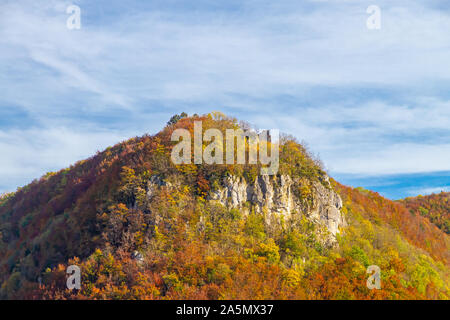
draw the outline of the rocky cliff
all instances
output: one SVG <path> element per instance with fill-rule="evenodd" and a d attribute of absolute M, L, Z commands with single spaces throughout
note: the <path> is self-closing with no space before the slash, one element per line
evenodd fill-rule
<path fill-rule="evenodd" d="M 211 192 L 208 198 L 212 201 L 217 201 L 228 207 L 239 208 L 247 213 L 252 209 L 258 213 L 264 214 L 268 223 L 275 216 L 283 216 L 288 219 L 297 214 L 303 214 L 309 219 L 323 226 L 325 226 L 329 233 L 326 241 L 334 244 L 336 235 L 339 231 L 339 228 L 345 225 L 345 220 L 340 210 L 342 207 L 342 201 L 339 195 L 332 189 L 327 176 L 324 183 L 316 182 L 312 183 L 306 180 L 297 179 L 293 180 L 290 176 L 285 175 L 277 176 L 269 176 L 258 176 L 253 183 L 248 183 L 243 177 L 228 176 L 223 179 L 223 187 Z"/>
<path fill-rule="evenodd" d="M 332 188 L 326 175 L 323 182 L 312 182 L 306 179 L 293 179 L 287 175 L 273 176 L 259 175 L 252 184 L 242 177 L 229 176 L 223 178 L 219 187 L 209 193 L 208 200 L 217 202 L 229 208 L 239 208 L 245 215 L 252 211 L 264 215 L 266 223 L 270 224 L 282 217 L 287 221 L 297 215 L 304 215 L 309 219 L 323 228 L 325 232 L 324 241 L 332 246 L 336 241 L 336 234 L 339 233 L 339 228 L 345 226 L 346 222 L 340 210 L 342 206 L 342 201 L 340 197 Z M 171 188 L 175 186 L 157 176 L 153 176 L 148 183 L 147 197 L 151 198 L 155 191 L 161 187 Z"/>

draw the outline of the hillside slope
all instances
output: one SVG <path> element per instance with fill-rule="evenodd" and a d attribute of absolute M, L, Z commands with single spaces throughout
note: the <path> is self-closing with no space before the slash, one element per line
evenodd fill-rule
<path fill-rule="evenodd" d="M 424 196 L 420 196 L 411 198 L 407 198 L 400 201 L 412 212 L 417 213 L 427 218 L 438 227 L 447 234 L 450 234 L 450 193 L 442 192 L 441 193 Z"/>
<path fill-rule="evenodd" d="M 57 173 L 50 173 L 19 190 L 0 199 L 0 298 L 101 299 L 256 299 L 445 299 L 449 297 L 449 237 L 426 218 L 413 213 L 402 204 L 387 200 L 375 193 L 348 188 L 328 179 L 319 162 L 291 137 L 283 137 L 280 141 L 280 173 L 267 182 L 259 176 L 259 165 L 174 165 L 169 156 L 174 145 L 170 138 L 175 128 L 184 128 L 192 132 L 194 120 L 203 122 L 203 129 L 218 128 L 222 131 L 244 125 L 221 114 L 173 118 L 169 125 L 156 135 L 129 139 Z M 73 264 L 80 266 L 82 271 L 82 290 L 65 290 L 66 267 Z M 370 264 L 381 267 L 382 286 L 380 290 L 368 290 L 366 269 Z M 236 197 L 223 196 L 227 190 Z"/>

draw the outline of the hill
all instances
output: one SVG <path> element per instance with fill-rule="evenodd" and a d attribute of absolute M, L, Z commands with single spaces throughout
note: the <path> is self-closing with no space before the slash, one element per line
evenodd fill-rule
<path fill-rule="evenodd" d="M 450 234 L 450 193 L 442 192 L 438 194 L 434 194 L 426 196 L 420 196 L 411 198 L 407 198 L 401 201 L 411 212 L 422 215 L 422 216 L 426 217 L 443 231 L 447 234 Z"/>
<path fill-rule="evenodd" d="M 261 164 L 173 164 L 171 153 L 176 143 L 170 140 L 175 129 L 185 129 L 194 135 L 194 121 L 202 121 L 203 129 L 216 128 L 223 133 L 228 129 L 249 128 L 246 124 L 216 113 L 202 116 L 177 115 L 157 135 L 132 138 L 58 172 L 48 174 L 11 194 L 0 198 L 0 298 L 47 299 L 354 299 L 449 299 L 449 237 L 426 218 L 410 210 L 402 203 L 390 201 L 373 192 L 343 186 L 328 177 L 318 161 L 292 137 L 282 136 L 279 141 L 279 168 L 277 174 L 269 177 L 260 175 Z M 66 268 L 70 265 L 78 265 L 82 270 L 81 290 L 66 290 Z M 381 289 L 371 291 L 366 285 L 366 268 L 375 264 L 381 268 Z M 246 141 L 246 157 L 251 151 Z"/>

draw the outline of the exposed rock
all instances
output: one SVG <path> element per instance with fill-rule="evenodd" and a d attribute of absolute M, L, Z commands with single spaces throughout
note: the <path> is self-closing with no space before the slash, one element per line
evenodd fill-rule
<path fill-rule="evenodd" d="M 228 207 L 239 208 L 248 213 L 250 207 L 254 208 L 255 212 L 260 213 L 267 213 L 267 219 L 274 215 L 281 215 L 289 219 L 293 214 L 304 214 L 310 219 L 326 227 L 330 234 L 330 236 L 327 242 L 335 242 L 335 236 L 339 231 L 339 227 L 345 226 L 345 221 L 343 216 L 340 211 L 342 207 L 342 201 L 339 195 L 331 188 L 327 176 L 324 184 L 329 186 L 327 187 L 318 182 L 314 182 L 306 188 L 311 191 L 307 197 L 303 197 L 296 195 L 294 189 L 299 188 L 303 185 L 307 186 L 307 182 L 299 180 L 294 182 L 288 175 L 274 176 L 258 176 L 253 183 L 248 183 L 243 177 L 228 176 L 223 179 L 223 187 L 210 193 L 209 200 L 217 201 Z"/>
<path fill-rule="evenodd" d="M 144 257 L 143 256 L 140 252 L 136 251 L 134 251 L 132 255 L 132 259 L 138 261 L 136 262 L 142 263 L 144 261 Z"/>
<path fill-rule="evenodd" d="M 339 195 L 332 189 L 327 176 L 325 176 L 323 184 L 317 181 L 311 182 L 306 179 L 298 179 L 294 180 L 288 175 L 273 176 L 259 175 L 253 183 L 248 183 L 243 177 L 231 176 L 224 177 L 220 188 L 210 191 L 207 200 L 216 201 L 229 208 L 239 208 L 244 214 L 248 214 L 251 210 L 264 215 L 268 224 L 277 217 L 283 216 L 287 221 L 295 215 L 302 214 L 312 221 L 326 228 L 328 234 L 323 237 L 326 243 L 333 245 L 336 241 L 336 235 L 341 227 L 345 226 L 345 220 L 340 210 L 342 206 L 342 201 Z M 175 186 L 158 176 L 153 176 L 148 182 L 147 194 L 150 200 L 158 188 L 163 187 L 171 188 Z"/>
<path fill-rule="evenodd" d="M 156 191 L 159 187 L 165 186 L 170 188 L 172 185 L 172 184 L 158 175 L 155 175 L 151 177 L 147 183 L 147 196 L 150 200 L 153 197 Z"/>

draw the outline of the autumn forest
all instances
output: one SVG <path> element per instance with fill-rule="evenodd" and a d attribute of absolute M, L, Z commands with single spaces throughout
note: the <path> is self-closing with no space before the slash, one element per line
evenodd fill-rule
<path fill-rule="evenodd" d="M 194 121 L 202 121 L 204 129 L 217 128 L 223 132 L 227 129 L 249 128 L 248 124 L 218 113 L 200 115 L 181 114 L 173 117 L 158 134 L 131 138 L 57 172 L 51 172 L 12 193 L 2 195 L 0 199 L 0 299 L 315 299 L 450 299 L 450 194 L 443 193 L 391 201 L 372 191 L 345 186 L 328 177 L 320 161 L 292 136 L 284 135 L 279 140 L 280 159 L 278 176 L 290 176 L 294 182 L 290 189 L 305 210 L 269 220 L 269 212 L 256 210 L 250 201 L 239 207 L 227 206 L 210 199 L 212 193 L 222 190 L 225 177 L 233 176 L 251 183 L 258 179 L 260 165 L 240 164 L 202 164 L 174 165 L 169 156 L 175 144 L 171 139 L 172 132 L 179 127 L 193 131 Z M 323 226 L 308 215 L 317 204 L 316 186 L 336 192 L 342 200 L 340 211 L 344 220 L 331 244 L 323 239 L 329 236 Z M 66 287 L 67 269 L 71 265 L 78 265 L 81 271 L 81 288 L 71 290 Z M 367 285 L 367 268 L 372 265 L 380 266 L 381 288 L 372 290 Z M 150 180 L 157 186 L 150 190 Z"/>

